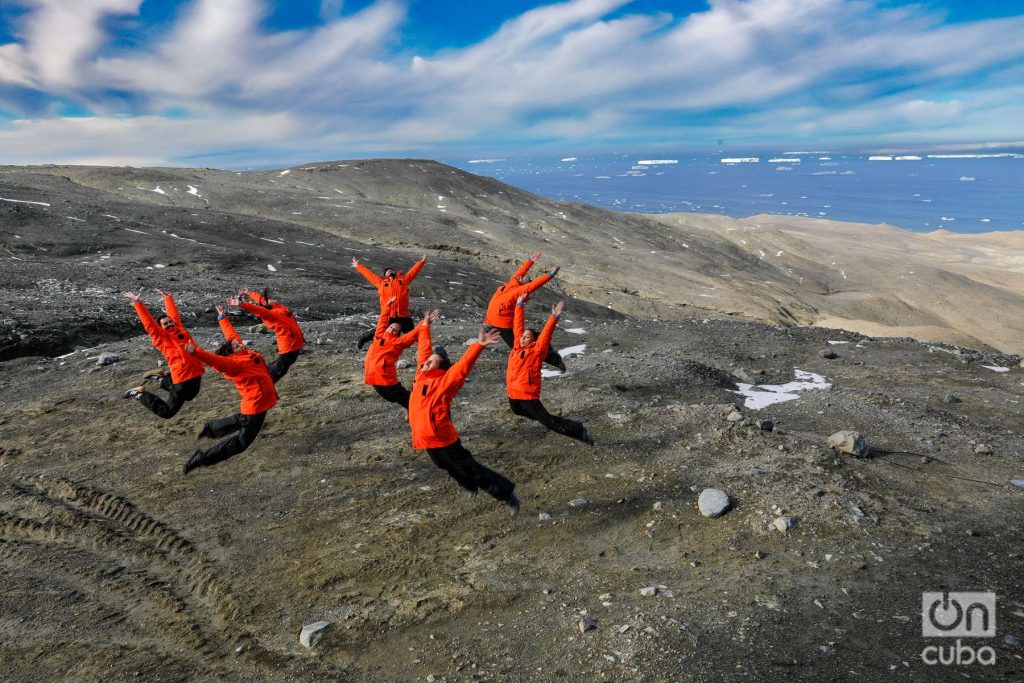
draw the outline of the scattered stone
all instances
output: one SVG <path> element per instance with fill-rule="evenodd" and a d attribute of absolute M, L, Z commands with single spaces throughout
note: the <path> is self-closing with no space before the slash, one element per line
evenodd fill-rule
<path fill-rule="evenodd" d="M 1004 634 L 1004 642 L 1009 645 L 1014 646 L 1020 644 L 1017 638 L 1011 634 Z"/>
<path fill-rule="evenodd" d="M 698 508 L 702 515 L 709 518 L 716 518 L 722 516 L 732 508 L 732 500 L 723 490 L 709 488 L 703 490 L 698 499 Z"/>
<path fill-rule="evenodd" d="M 772 420 L 765 419 L 758 422 L 758 425 L 761 431 L 768 432 L 772 432 L 774 429 L 774 424 Z"/>
<path fill-rule="evenodd" d="M 308 649 L 312 649 L 319 638 L 327 631 L 333 627 L 333 622 L 325 621 L 320 621 L 304 625 L 301 631 L 299 638 L 300 643 Z"/>
<path fill-rule="evenodd" d="M 735 409 L 734 409 L 727 415 L 726 420 L 730 422 L 737 422 L 742 420 L 743 416 L 741 412 Z"/>
<path fill-rule="evenodd" d="M 759 560 L 763 559 L 767 556 L 766 555 L 765 553 L 759 550 L 755 552 L 754 557 Z"/>
<path fill-rule="evenodd" d="M 823 645 L 818 648 L 820 652 L 824 654 L 831 655 L 835 654 L 835 650 L 831 646 Z"/>
<path fill-rule="evenodd" d="M 548 588 L 546 588 L 542 591 L 544 595 L 549 595 L 552 593 L 552 589 Z"/>
<path fill-rule="evenodd" d="M 606 602 L 612 600 L 614 596 L 610 593 L 605 593 L 601 595 L 600 594 L 599 598 L 602 602 Z"/>
<path fill-rule="evenodd" d="M 819 356 L 824 359 L 834 359 L 838 358 L 838 354 L 830 348 L 826 348 L 819 351 Z"/>
<path fill-rule="evenodd" d="M 963 402 L 959 397 L 953 394 L 947 394 L 942 401 L 949 404 L 955 404 Z"/>
<path fill-rule="evenodd" d="M 797 523 L 796 519 L 790 516 L 780 516 L 774 520 L 773 525 L 780 532 L 785 533 L 797 526 Z"/>
<path fill-rule="evenodd" d="M 1024 489 L 1024 479 L 1013 479 L 1015 480 L 1011 480 L 1011 484 L 1019 488 Z"/>
<path fill-rule="evenodd" d="M 866 457 L 870 452 L 870 447 L 867 441 L 856 431 L 843 430 L 835 433 L 828 437 L 827 445 L 834 450 L 840 453 L 851 455 L 858 458 Z"/>
<path fill-rule="evenodd" d="M 539 521 L 548 521 L 552 519 L 552 515 L 546 512 L 539 512 L 538 517 Z"/>
<path fill-rule="evenodd" d="M 994 453 L 992 446 L 988 444 L 983 443 L 979 443 L 974 450 L 975 455 L 990 455 Z"/>
<path fill-rule="evenodd" d="M 577 626 L 580 632 L 583 633 L 596 629 L 598 624 L 596 620 L 588 616 L 584 616 L 578 621 Z"/>
<path fill-rule="evenodd" d="M 656 501 L 652 506 L 654 511 L 661 511 L 663 508 L 663 503 L 660 501 Z"/>
<path fill-rule="evenodd" d="M 620 634 L 625 634 L 631 627 L 630 625 L 626 624 L 624 625 L 620 625 L 617 629 Z"/>
<path fill-rule="evenodd" d="M 923 464 L 928 464 L 931 462 L 931 458 L 930 458 L 926 456 L 922 456 L 919 461 Z"/>
<path fill-rule="evenodd" d="M 427 674 L 426 679 L 427 683 L 433 683 L 437 680 L 434 674 Z"/>
<path fill-rule="evenodd" d="M 121 359 L 118 354 L 107 352 L 102 352 L 97 359 L 97 366 L 107 366 L 119 362 Z"/>
<path fill-rule="evenodd" d="M 582 507 L 587 505 L 591 502 L 585 498 L 578 498 L 571 500 L 568 504 L 572 507 Z"/>
<path fill-rule="evenodd" d="M 732 371 L 732 376 L 744 383 L 751 384 L 755 384 L 757 383 L 753 376 L 749 373 L 743 368 L 738 368 Z"/>
<path fill-rule="evenodd" d="M 412 366 L 411 362 L 405 359 L 401 359 L 396 362 L 395 369 L 406 369 Z"/>
<path fill-rule="evenodd" d="M 656 586 L 648 586 L 640 589 L 640 594 L 645 597 L 649 597 L 657 595 L 658 589 Z"/>

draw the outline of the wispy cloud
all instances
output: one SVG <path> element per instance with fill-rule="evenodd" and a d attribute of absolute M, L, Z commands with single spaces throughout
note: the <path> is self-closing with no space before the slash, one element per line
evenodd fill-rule
<path fill-rule="evenodd" d="M 713 0 L 705 11 L 686 15 L 630 13 L 629 0 L 572 0 L 528 10 L 473 45 L 418 56 L 404 51 L 401 38 L 408 27 L 405 6 L 396 0 L 381 0 L 350 14 L 339 0 L 322 0 L 319 24 L 299 30 L 274 30 L 265 0 L 190 0 L 168 26 L 148 27 L 146 44 L 125 48 L 111 19 L 137 16 L 142 0 L 22 0 L 27 11 L 14 32 L 18 40 L 0 47 L 0 100 L 25 118 L 0 126 L 0 162 L 131 158 L 170 164 L 216 153 L 227 164 L 290 162 L 306 158 L 446 149 L 469 144 L 510 150 L 545 144 L 598 145 L 610 140 L 687 146 L 722 137 L 748 143 L 817 141 L 962 141 L 1021 137 L 1020 118 L 994 118 L 990 112 L 1020 113 L 1024 96 L 1016 86 L 1024 66 L 1024 16 L 947 24 L 942 15 L 914 4 L 901 8 L 860 0 Z M 40 114 L 39 101 L 70 101 L 96 115 L 78 120 Z"/>

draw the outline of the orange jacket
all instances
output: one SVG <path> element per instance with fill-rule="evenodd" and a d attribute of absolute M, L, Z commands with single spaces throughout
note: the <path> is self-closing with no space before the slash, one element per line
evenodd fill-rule
<path fill-rule="evenodd" d="M 185 351 L 185 346 L 194 342 L 182 323 L 179 312 L 172 297 L 168 295 L 164 298 L 165 311 L 175 323 L 175 330 L 164 330 L 142 302 L 134 302 L 134 307 L 153 345 L 166 359 L 171 376 L 172 383 L 178 384 L 203 374 L 205 370 L 202 362 Z"/>
<path fill-rule="evenodd" d="M 518 278 L 525 275 L 534 263 L 527 258 L 519 268 L 511 279 L 499 286 L 493 295 L 488 306 L 484 322 L 492 327 L 508 329 L 513 327 L 514 308 L 517 298 L 522 294 L 529 294 L 538 289 L 552 279 L 551 275 L 547 273 L 525 284 L 519 285 Z"/>
<path fill-rule="evenodd" d="M 386 331 L 391 317 L 387 311 L 379 316 L 373 340 L 366 354 L 364 364 L 364 381 L 366 385 L 381 386 L 392 386 L 399 383 L 396 368 L 396 363 L 403 351 L 416 341 L 418 333 L 415 329 L 403 335 L 394 335 Z"/>
<path fill-rule="evenodd" d="M 450 419 L 450 407 L 455 396 L 464 384 L 469 373 L 484 347 L 478 343 L 472 344 L 459 360 L 447 370 L 436 369 L 425 373 L 420 369 L 432 353 L 430 326 L 422 323 L 418 329 L 418 368 L 410 398 L 408 416 L 412 433 L 412 447 L 418 449 L 441 448 L 458 441 L 459 435 Z"/>
<path fill-rule="evenodd" d="M 362 263 L 357 264 L 356 268 L 378 291 L 381 310 L 383 312 L 388 309 L 387 303 L 392 296 L 397 297 L 394 306 L 396 312 L 392 315 L 403 317 L 409 317 L 409 286 L 416 277 L 424 265 L 425 261 L 421 259 L 411 267 L 407 273 L 398 272 L 393 278 L 385 278 L 377 275 Z"/>
<path fill-rule="evenodd" d="M 196 347 L 194 356 L 219 372 L 227 379 L 233 382 L 241 397 L 240 412 L 245 415 L 254 415 L 266 412 L 277 404 L 278 398 L 273 382 L 262 356 L 258 353 L 249 349 L 227 356 L 220 356 Z M 226 318 L 220 322 L 226 322 Z"/>
<path fill-rule="evenodd" d="M 233 326 L 226 314 L 218 317 L 218 323 L 224 337 L 229 341 L 234 339 L 242 343 L 244 343 Z"/>
<path fill-rule="evenodd" d="M 273 331 L 276 336 L 279 354 L 284 354 L 302 350 L 305 346 L 305 341 L 300 327 L 291 310 L 284 306 L 279 304 L 269 308 L 259 305 L 244 302 L 240 304 L 240 308 L 259 318 Z"/>
<path fill-rule="evenodd" d="M 514 316 L 514 332 L 515 342 L 509 357 L 506 375 L 507 394 L 509 398 L 521 400 L 531 400 L 540 398 L 542 380 L 541 367 L 547 355 L 552 334 L 559 319 L 552 314 L 534 343 L 526 348 L 521 347 L 520 340 L 525 329 L 525 305 L 516 304 Z"/>

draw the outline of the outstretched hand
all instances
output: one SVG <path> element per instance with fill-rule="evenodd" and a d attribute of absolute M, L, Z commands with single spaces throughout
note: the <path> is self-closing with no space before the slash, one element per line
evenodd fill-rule
<path fill-rule="evenodd" d="M 218 305 L 215 307 L 216 313 L 217 311 L 218 316 L 225 315 L 225 310 L 222 306 Z M 230 305 L 231 301 L 231 300 L 227 301 Z M 237 304 L 233 304 L 231 305 L 235 305 Z"/>
<path fill-rule="evenodd" d="M 358 258 L 354 257 L 353 256 L 351 264 L 354 268 L 358 266 L 359 262 Z"/>
<path fill-rule="evenodd" d="M 556 277 L 558 274 L 560 270 L 560 265 L 558 265 L 553 268 L 550 274 L 552 278 Z"/>
<path fill-rule="evenodd" d="M 142 294 L 144 290 L 139 290 L 138 294 L 127 291 L 122 294 L 125 298 L 129 299 L 132 303 L 140 302 L 142 298 Z"/>
<path fill-rule="evenodd" d="M 440 309 L 436 309 L 432 311 L 425 311 L 423 320 L 428 325 L 440 317 Z"/>
<path fill-rule="evenodd" d="M 185 346 L 185 351 L 190 354 L 194 354 L 196 350 L 196 347 L 192 344 L 190 343 Z"/>
<path fill-rule="evenodd" d="M 155 291 L 160 295 L 164 297 L 169 296 L 169 294 L 163 290 L 159 288 L 155 288 Z"/>
<path fill-rule="evenodd" d="M 421 260 L 425 262 L 427 258 L 427 254 L 425 253 L 423 253 Z"/>
<path fill-rule="evenodd" d="M 522 305 L 520 304 L 525 304 L 529 299 L 528 295 L 524 293 L 519 295 L 516 300 L 516 303 Z"/>
<path fill-rule="evenodd" d="M 565 301 L 559 301 L 553 306 L 551 311 L 552 315 L 556 317 L 560 317 L 564 309 Z"/>
<path fill-rule="evenodd" d="M 542 254 L 542 253 L 538 251 L 532 253 L 529 258 L 530 262 L 535 262 L 539 260 Z"/>
<path fill-rule="evenodd" d="M 492 329 L 487 331 L 481 326 L 478 337 L 478 343 L 485 348 L 489 347 L 497 343 L 500 339 L 500 332 L 496 329 Z"/>

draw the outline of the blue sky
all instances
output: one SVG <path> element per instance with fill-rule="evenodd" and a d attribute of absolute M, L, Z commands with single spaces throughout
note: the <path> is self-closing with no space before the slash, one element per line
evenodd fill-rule
<path fill-rule="evenodd" d="M 322 159 L 403 155 L 451 158 L 619 150 L 753 150 L 765 148 L 907 149 L 1024 144 L 1024 2 L 993 2 L 861 0 L 568 0 L 563 2 L 394 0 L 8 0 L 0 2 L 0 163 L 101 163 L 147 165 L 276 166 Z"/>

